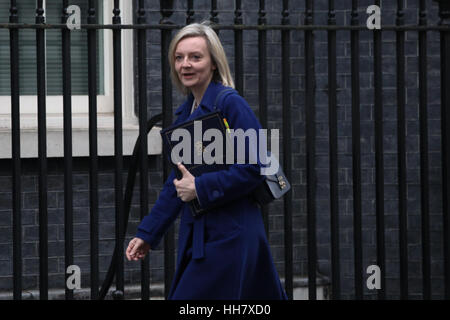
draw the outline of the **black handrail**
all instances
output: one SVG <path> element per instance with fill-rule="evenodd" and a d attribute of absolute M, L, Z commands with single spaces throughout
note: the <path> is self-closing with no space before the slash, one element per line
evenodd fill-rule
<path fill-rule="evenodd" d="M 140 151 L 140 142 L 141 136 L 139 135 L 137 139 L 134 147 L 132 156 L 130 166 L 128 170 L 127 182 L 124 197 L 124 209 L 123 234 L 122 238 L 124 239 L 126 234 L 133 192 L 137 170 Z M 103 301 L 113 281 L 116 270 L 116 265 L 115 263 L 118 252 L 117 251 L 117 242 L 113 254 L 108 270 L 107 274 L 101 288 L 98 299 Z M 162 113 L 152 117 L 147 123 L 147 135 L 154 125 L 162 120 Z M 113 295 L 114 299 L 123 299 L 124 293 L 119 290 L 114 290 Z"/>

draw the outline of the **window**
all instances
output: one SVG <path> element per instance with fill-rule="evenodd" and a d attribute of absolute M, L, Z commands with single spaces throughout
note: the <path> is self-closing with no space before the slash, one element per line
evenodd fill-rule
<path fill-rule="evenodd" d="M 37 125 L 36 42 L 35 29 L 19 29 L 19 69 L 21 125 L 21 157 L 37 157 Z M 61 33 L 61 29 L 46 29 L 46 64 L 47 147 L 48 157 L 63 157 L 63 119 Z M 88 133 L 88 107 L 87 30 L 71 30 L 71 56 L 73 156 L 89 156 Z M 99 29 L 97 33 L 97 70 L 98 142 L 99 155 L 114 155 L 113 130 L 113 80 L 112 31 Z M 133 100 L 133 30 L 122 30 L 122 91 L 123 123 L 123 154 L 131 154 L 138 132 L 138 121 L 134 113 Z M 9 29 L 0 29 L 0 107 L 0 143 L 7 148 L 0 148 L 0 158 L 11 158 L 11 133 L 10 62 Z M 19 23 L 35 23 L 36 1 L 18 0 Z M 62 1 L 54 1 L 44 0 L 46 23 L 61 23 Z M 113 4 L 111 0 L 96 1 L 97 23 L 111 24 Z M 121 17 L 124 24 L 132 24 L 132 1 L 124 0 L 121 3 Z M 149 137 L 149 153 L 161 153 L 158 132 L 152 132 Z M 87 23 L 88 0 L 73 0 L 69 3 L 77 5 L 81 8 L 81 23 Z M 1 1 L 0 6 L 0 23 L 9 22 L 9 1 Z"/>
<path fill-rule="evenodd" d="M 35 29 L 23 29 L 19 34 L 19 42 L 20 50 L 19 54 L 20 66 L 20 89 L 21 95 L 36 95 L 36 44 Z M 46 31 L 46 54 L 47 82 L 48 86 L 47 95 L 53 96 L 62 94 L 62 77 L 61 66 L 62 62 L 61 51 L 61 31 L 57 29 L 50 29 Z M 86 47 L 87 39 L 87 32 L 71 32 L 72 82 L 72 95 L 87 95 L 87 68 L 83 67 L 87 64 L 88 59 Z M 0 35 L 0 42 L 6 44 L 0 47 L 0 96 L 10 95 L 10 81 L 9 77 L 10 71 L 9 58 L 9 31 L 5 30 Z M 18 1 L 19 23 L 35 24 L 35 1 Z M 104 94 L 103 34 L 103 30 L 98 30 L 97 63 L 99 69 L 97 83 L 99 94 Z M 45 7 L 46 23 L 61 23 L 62 1 L 58 2 L 49 2 Z M 0 21 L 9 21 L 9 1 L 0 2 Z M 103 23 L 103 7 L 100 2 L 96 2 L 97 6 L 97 23 Z M 83 13 L 87 12 L 88 0 L 78 0 L 77 4 Z M 83 14 L 81 23 L 87 23 L 87 16 Z"/>

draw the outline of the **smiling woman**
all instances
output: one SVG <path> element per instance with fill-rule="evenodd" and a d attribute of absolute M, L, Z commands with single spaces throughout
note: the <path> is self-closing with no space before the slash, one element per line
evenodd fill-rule
<path fill-rule="evenodd" d="M 155 249 L 170 226 L 181 212 L 179 235 L 178 264 L 168 299 L 286 299 L 286 295 L 281 285 L 270 251 L 260 210 L 251 196 L 252 191 L 263 182 L 260 163 L 238 163 L 235 158 L 233 164 L 210 171 L 194 175 L 180 163 L 177 168 L 181 174 L 178 180 L 173 169 L 157 201 L 148 215 L 144 217 L 138 228 L 136 237 L 131 240 L 126 251 L 127 258 L 134 261 L 145 258 L 150 249 Z M 262 128 L 246 101 L 233 89 L 234 85 L 224 50 L 217 35 L 213 29 L 203 24 L 191 24 L 180 30 L 172 40 L 169 50 L 169 59 L 171 66 L 171 74 L 173 81 L 181 91 L 187 95 L 187 100 L 174 112 L 178 116 L 173 126 L 181 125 L 186 121 L 198 119 L 214 110 L 216 106 L 221 113 L 221 118 L 225 118 L 232 128 L 245 130 Z M 204 214 L 195 214 L 191 210 L 190 201 L 197 201 Z M 246 157 L 251 153 L 250 148 L 245 148 Z M 228 90 L 228 95 L 220 94 Z M 194 108 L 195 100 L 199 108 Z"/>
<path fill-rule="evenodd" d="M 177 46 L 175 54 L 175 69 L 182 84 L 192 92 L 194 96 L 196 104 L 198 105 L 202 98 L 202 96 L 210 82 L 213 76 L 214 71 L 216 67 L 212 60 L 208 50 L 205 38 L 201 37 L 189 37 L 180 41 Z"/>
<path fill-rule="evenodd" d="M 172 81 L 180 91 L 187 95 L 191 92 L 190 88 L 184 85 L 181 78 L 178 70 L 181 66 L 177 67 L 176 59 L 185 59 L 185 57 L 176 54 L 175 50 L 191 50 L 190 54 L 195 57 L 187 57 L 196 60 L 195 55 L 200 54 L 203 56 L 196 57 L 201 60 L 208 59 L 212 65 L 211 67 L 213 71 L 212 76 L 212 80 L 221 82 L 225 86 L 234 88 L 234 82 L 228 65 L 228 61 L 222 46 L 213 29 L 209 28 L 205 31 L 200 24 L 192 24 L 187 26 L 178 32 L 173 39 L 169 48 L 168 57 L 171 67 L 171 77 Z M 196 66 L 198 61 L 194 61 Z"/>

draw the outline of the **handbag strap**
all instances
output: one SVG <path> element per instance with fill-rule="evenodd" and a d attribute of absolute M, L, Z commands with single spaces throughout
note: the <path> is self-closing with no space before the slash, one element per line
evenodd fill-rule
<path fill-rule="evenodd" d="M 236 90 L 230 87 L 228 87 L 220 91 L 216 98 L 213 106 L 214 110 L 216 110 L 218 109 L 217 105 L 219 101 L 219 99 L 227 93 L 231 93 L 236 92 Z"/>

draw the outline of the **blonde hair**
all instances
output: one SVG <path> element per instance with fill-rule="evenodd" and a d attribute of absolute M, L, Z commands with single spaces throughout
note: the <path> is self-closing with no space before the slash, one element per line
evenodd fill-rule
<path fill-rule="evenodd" d="M 195 37 L 199 36 L 205 39 L 207 44 L 208 50 L 211 56 L 212 63 L 216 66 L 212 80 L 220 82 L 225 86 L 228 86 L 234 88 L 234 82 L 230 70 L 227 58 L 223 47 L 216 33 L 208 24 L 208 22 L 200 23 L 194 23 L 186 26 L 179 30 L 172 40 L 169 47 L 168 58 L 171 69 L 171 75 L 172 81 L 181 92 L 186 95 L 191 91 L 182 84 L 175 69 L 175 50 L 179 42 L 183 39 L 190 37 Z"/>

